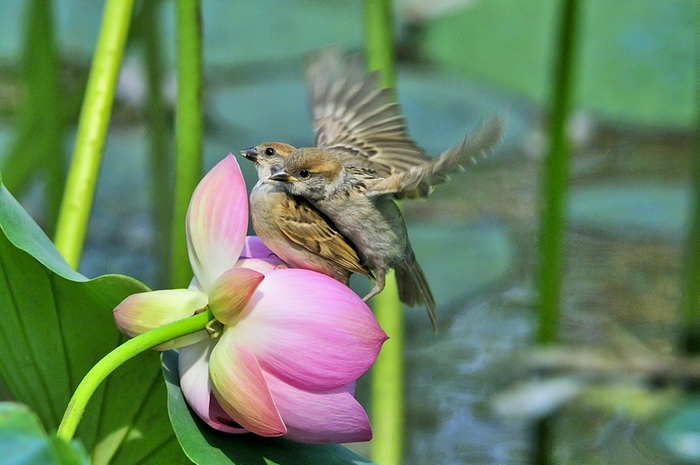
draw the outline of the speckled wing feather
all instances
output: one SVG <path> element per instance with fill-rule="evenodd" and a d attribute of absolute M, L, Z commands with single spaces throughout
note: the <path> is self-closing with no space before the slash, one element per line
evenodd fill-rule
<path fill-rule="evenodd" d="M 421 165 L 415 166 L 406 171 L 394 174 L 388 177 L 382 178 L 368 184 L 366 194 L 370 196 L 393 193 L 399 198 L 414 198 L 425 197 L 431 193 L 435 186 L 446 181 L 450 173 L 461 170 L 461 162 L 474 161 L 477 156 L 483 155 L 494 148 L 502 138 L 504 122 L 499 118 L 495 118 L 476 129 L 471 135 L 466 136 L 461 143 L 447 150 L 437 158 Z"/>
<path fill-rule="evenodd" d="M 362 265 L 357 252 L 344 236 L 337 231 L 328 218 L 313 207 L 303 198 L 290 196 L 283 202 L 278 202 L 273 208 L 274 217 L 279 218 L 281 232 L 292 242 L 327 260 L 332 262 L 349 271 L 373 278 L 369 269 Z"/>
<path fill-rule="evenodd" d="M 408 137 L 400 105 L 393 101 L 390 89 L 380 87 L 380 76 L 376 71 L 365 75 L 363 65 L 358 58 L 346 59 L 338 49 L 326 49 L 311 57 L 306 67 L 306 79 L 309 102 L 313 120 L 316 147 L 333 153 L 363 156 L 376 165 L 375 169 L 384 177 L 405 171 L 432 159 Z"/>

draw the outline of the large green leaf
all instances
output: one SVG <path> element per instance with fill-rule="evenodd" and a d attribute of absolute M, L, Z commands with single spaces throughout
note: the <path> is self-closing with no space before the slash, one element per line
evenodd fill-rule
<path fill-rule="evenodd" d="M 580 30 L 576 59 L 575 94 L 577 106 L 607 119 L 616 119 L 635 123 L 665 126 L 690 126 L 694 122 L 695 56 L 695 39 L 697 28 L 696 3 L 690 0 L 659 1 L 655 0 L 591 0 L 581 3 Z M 551 98 L 551 80 L 558 25 L 557 17 L 562 0 L 490 0 L 470 3 L 464 9 L 428 22 L 421 38 L 422 53 L 431 59 L 448 65 L 544 103 Z"/>
<path fill-rule="evenodd" d="M 14 398 L 30 406 L 37 413 L 47 431 L 57 428 L 70 397 L 82 378 L 95 363 L 124 340 L 113 322 L 111 310 L 128 295 L 148 289 L 142 284 L 127 276 L 111 275 L 89 279 L 70 269 L 50 241 L 5 188 L 0 186 L 0 333 L 0 376 Z M 76 435 L 91 453 L 91 463 L 137 464 L 189 463 L 178 445 L 166 413 L 166 391 L 162 381 L 158 353 L 147 352 L 132 359 L 113 373 L 92 398 Z"/>
<path fill-rule="evenodd" d="M 336 465 L 366 465 L 374 463 L 340 445 L 313 445 L 297 443 L 280 438 L 264 438 L 251 434 L 228 434 L 217 431 L 207 425 L 192 412 L 185 401 L 180 388 L 177 358 L 177 352 L 169 351 L 163 354 L 163 366 L 168 392 L 168 409 L 173 426 L 184 451 L 193 462 L 203 465 Z"/>
<path fill-rule="evenodd" d="M 83 447 L 78 441 L 74 440 L 70 444 L 57 437 L 50 438 L 43 428 L 38 417 L 24 405 L 4 401 L 0 406 L 0 456 L 4 465 L 89 465 L 89 459 Z"/>

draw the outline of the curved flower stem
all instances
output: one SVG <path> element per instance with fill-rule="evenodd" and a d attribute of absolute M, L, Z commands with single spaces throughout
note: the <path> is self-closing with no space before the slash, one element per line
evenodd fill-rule
<path fill-rule="evenodd" d="M 74 152 L 56 227 L 55 245 L 71 267 L 75 269 L 79 263 L 94 193 L 113 102 L 118 72 L 131 20 L 134 0 L 106 0 L 100 32 L 88 82 L 84 101 L 80 116 Z"/>
<path fill-rule="evenodd" d="M 215 318 L 208 308 L 207 311 L 195 315 L 189 318 L 168 324 L 135 337 L 127 341 L 110 352 L 95 365 L 86 375 L 76 389 L 67 407 L 57 431 L 56 435 L 67 441 L 71 440 L 83 415 L 88 402 L 97 388 L 105 378 L 126 361 L 138 354 L 170 340 L 205 329 L 206 325 Z"/>

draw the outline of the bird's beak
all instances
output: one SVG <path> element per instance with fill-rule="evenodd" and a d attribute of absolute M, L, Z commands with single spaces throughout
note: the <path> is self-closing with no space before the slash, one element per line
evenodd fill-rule
<path fill-rule="evenodd" d="M 288 174 L 283 170 L 280 170 L 268 178 L 275 181 L 288 183 L 293 180 L 293 177 Z"/>
<path fill-rule="evenodd" d="M 258 158 L 258 153 L 255 147 L 250 147 L 239 152 L 240 155 L 253 162 L 257 162 Z"/>

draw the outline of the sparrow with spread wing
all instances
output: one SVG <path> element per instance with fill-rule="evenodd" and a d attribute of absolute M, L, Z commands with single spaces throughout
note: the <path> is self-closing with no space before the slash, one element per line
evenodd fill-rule
<path fill-rule="evenodd" d="M 436 185 L 447 180 L 448 174 L 461 168 L 460 164 L 492 149 L 500 140 L 502 129 L 501 120 L 494 120 L 479 128 L 473 135 L 436 158 L 430 157 L 409 138 L 399 104 L 393 101 L 390 88 L 380 88 L 378 72 L 364 74 L 360 61 L 345 58 L 335 48 L 315 56 L 306 67 L 306 79 L 315 135 L 315 147 L 297 149 L 286 144 L 268 143 L 241 151 L 242 155 L 256 163 L 259 179 L 251 194 L 251 214 L 256 232 L 271 250 L 292 266 L 315 269 L 345 282 L 352 271 L 376 278 L 376 284 L 365 300 L 382 291 L 388 269 L 395 267 L 400 300 L 408 305 L 425 305 L 434 328 L 436 324 L 435 302 L 431 290 L 411 248 L 403 218 L 394 199 L 427 197 Z"/>

